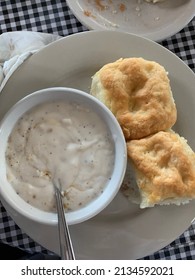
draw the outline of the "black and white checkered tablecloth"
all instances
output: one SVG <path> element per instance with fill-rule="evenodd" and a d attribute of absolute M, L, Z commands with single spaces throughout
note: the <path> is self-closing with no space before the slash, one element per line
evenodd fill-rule
<path fill-rule="evenodd" d="M 0 0 L 0 34 L 10 31 L 17 31 L 22 30 L 35 31 L 60 35 L 65 36 L 75 33 L 85 31 L 87 30 L 74 16 L 69 9 L 65 0 L 43 0 L 45 1 L 39 0 L 32 1 L 26 0 L 16 1 L 8 0 L 4 1 Z M 18 247 L 30 253 L 42 252 L 43 253 L 48 253 L 46 249 L 36 243 L 24 233 L 21 230 L 8 215 L 0 201 L 0 241 L 16 247 Z M 185 28 L 175 35 L 161 42 L 160 43 L 178 56 L 195 72 L 195 50 L 194 46 L 195 42 L 195 17 Z M 149 260 L 158 259 L 195 259 L 195 222 L 176 240 L 161 250 L 149 256 L 144 258 Z"/>

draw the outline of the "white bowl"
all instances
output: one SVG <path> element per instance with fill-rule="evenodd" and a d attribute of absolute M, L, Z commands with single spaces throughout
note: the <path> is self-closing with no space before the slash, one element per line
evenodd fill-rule
<path fill-rule="evenodd" d="M 66 213 L 66 216 L 68 224 L 74 224 L 82 222 L 95 216 L 107 206 L 113 199 L 119 190 L 125 174 L 127 157 L 125 140 L 121 129 L 115 117 L 105 105 L 92 96 L 82 91 L 76 89 L 60 87 L 43 89 L 28 95 L 16 103 L 7 113 L 0 124 L 0 141 L 1 145 L 0 156 L 1 167 L 0 172 L 0 194 L 5 206 L 8 205 L 14 211 L 15 215 L 19 214 L 24 216 L 31 220 L 50 225 L 57 224 L 57 217 L 56 213 L 43 211 L 27 203 L 18 195 L 16 193 L 13 187 L 7 179 L 6 170 L 6 161 L 5 154 L 7 146 L 7 141 L 12 130 L 19 118 L 26 112 L 38 104 L 53 100 L 65 100 L 83 102 L 91 108 L 101 116 L 108 127 L 114 140 L 115 157 L 114 158 L 114 165 L 111 179 L 104 189 L 103 193 L 84 207 L 77 210 Z"/>

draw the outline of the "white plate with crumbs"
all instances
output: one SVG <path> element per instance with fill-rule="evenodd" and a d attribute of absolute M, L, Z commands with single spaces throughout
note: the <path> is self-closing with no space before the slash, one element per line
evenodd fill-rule
<path fill-rule="evenodd" d="M 80 22 L 90 29 L 99 30 L 117 30 L 136 34 L 150 39 L 156 41 L 160 41 L 169 37 L 177 33 L 188 24 L 195 14 L 195 0 L 165 0 L 164 2 L 152 4 L 153 3 L 148 3 L 144 0 L 76 0 L 78 1 L 67 0 L 67 3 L 75 16 L 77 17 Z"/>
<path fill-rule="evenodd" d="M 0 95 L 0 119 L 11 106 L 22 97 L 36 90 L 46 87 L 61 86 L 72 87 L 89 92 L 90 88 L 92 75 L 105 64 L 116 60 L 122 57 L 140 57 L 160 63 L 168 71 L 172 89 L 178 112 L 178 118 L 174 130 L 186 138 L 190 146 L 195 150 L 195 127 L 194 123 L 195 115 L 195 97 L 194 93 L 195 83 L 195 75 L 186 64 L 171 52 L 154 42 L 135 35 L 114 31 L 89 31 L 65 37 L 51 44 L 32 56 L 19 67 L 15 73 L 11 76 Z M 76 259 L 137 259 L 151 254 L 169 244 L 185 231 L 190 225 L 195 215 L 195 200 L 183 206 L 161 206 L 145 209 L 141 209 L 135 204 L 130 203 L 120 191 L 113 202 L 103 211 L 94 218 L 81 224 L 70 226 L 71 235 L 75 251 Z M 25 219 L 21 215 L 17 215 L 2 201 L 5 207 L 17 224 L 32 238 L 46 248 L 57 253 L 59 252 L 57 226 L 44 226 Z"/>

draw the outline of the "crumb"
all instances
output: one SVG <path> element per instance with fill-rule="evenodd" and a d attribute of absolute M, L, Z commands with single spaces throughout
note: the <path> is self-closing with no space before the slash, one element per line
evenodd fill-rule
<path fill-rule="evenodd" d="M 119 9 L 122 13 L 123 12 L 127 9 L 126 8 L 125 4 L 121 3 L 120 5 L 119 3 Z"/>
<path fill-rule="evenodd" d="M 96 18 L 92 13 L 91 11 L 85 10 L 83 11 L 85 16 L 89 17 Z"/>

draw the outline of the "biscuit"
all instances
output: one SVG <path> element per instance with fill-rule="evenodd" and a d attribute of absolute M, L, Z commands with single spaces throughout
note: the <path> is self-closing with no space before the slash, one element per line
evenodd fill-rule
<path fill-rule="evenodd" d="M 162 130 L 166 130 L 172 127 L 176 121 L 177 115 L 176 109 L 167 73 L 161 65 L 153 61 L 149 61 L 142 58 L 124 58 L 111 63 L 104 65 L 92 78 L 91 88 L 90 93 L 101 101 L 110 109 L 117 119 L 123 131 L 126 140 L 135 139 L 139 139 L 155 133 Z"/>
<path fill-rule="evenodd" d="M 178 205 L 186 203 L 195 198 L 195 154 L 187 143 L 187 141 L 172 130 L 164 132 L 162 131 L 148 137 L 138 140 L 134 140 L 127 142 L 127 147 L 128 157 L 134 168 L 137 185 L 138 186 L 141 200 L 140 204 L 140 208 L 152 207 L 156 204 L 176 204 Z"/>

